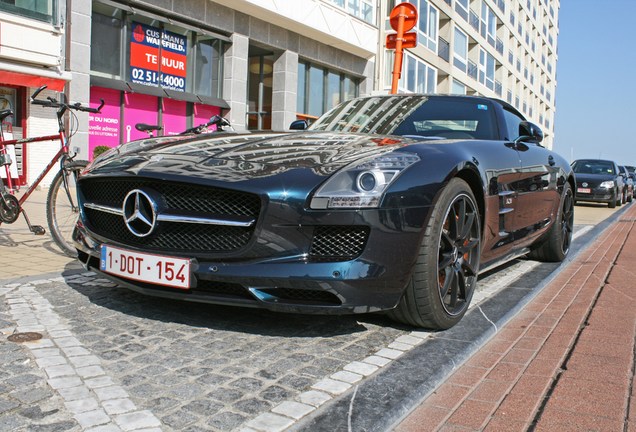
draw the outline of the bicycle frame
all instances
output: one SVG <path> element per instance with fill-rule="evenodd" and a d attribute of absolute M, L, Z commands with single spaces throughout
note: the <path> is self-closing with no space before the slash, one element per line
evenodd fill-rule
<path fill-rule="evenodd" d="M 61 143 L 61 147 L 44 169 L 34 181 L 26 190 L 19 200 L 20 206 L 24 203 L 37 187 L 43 179 L 60 159 L 63 159 L 63 155 L 68 154 L 68 147 L 65 135 L 63 131 L 62 131 L 55 135 L 17 139 L 3 141 L 3 135 L 0 135 L 0 145 L 6 146 L 8 145 L 25 144 L 33 142 L 53 141 L 57 141 Z M 9 173 L 7 171 L 7 182 L 9 191 L 12 192 L 12 181 Z"/>

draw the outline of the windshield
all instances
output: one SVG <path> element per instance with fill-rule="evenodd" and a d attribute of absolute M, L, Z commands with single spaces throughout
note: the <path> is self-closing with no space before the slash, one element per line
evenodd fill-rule
<path fill-rule="evenodd" d="M 574 172 L 581 174 L 610 174 L 614 175 L 616 174 L 613 163 L 609 161 L 595 160 L 580 160 L 574 162 L 572 166 Z"/>
<path fill-rule="evenodd" d="M 494 140 L 499 139 L 494 122 L 494 115 L 491 104 L 486 101 L 455 97 L 393 96 L 391 97 L 371 97 L 350 100 L 336 107 L 319 118 L 310 128 L 311 130 L 341 132 L 353 132 L 388 135 L 403 135 L 429 137 Z"/>

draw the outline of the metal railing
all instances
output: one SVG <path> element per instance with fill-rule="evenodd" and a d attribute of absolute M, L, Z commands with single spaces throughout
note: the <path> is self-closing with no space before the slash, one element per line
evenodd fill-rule
<path fill-rule="evenodd" d="M 476 80 L 478 79 L 478 68 L 477 64 L 469 60 L 468 65 L 468 72 L 467 72 L 469 76 Z"/>
<path fill-rule="evenodd" d="M 450 56 L 450 51 L 449 42 L 442 38 L 443 37 L 438 37 L 438 56 L 447 62 L 449 62 Z"/>

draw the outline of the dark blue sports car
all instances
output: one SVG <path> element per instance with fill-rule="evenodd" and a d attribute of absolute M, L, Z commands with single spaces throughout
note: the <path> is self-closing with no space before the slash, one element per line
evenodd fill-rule
<path fill-rule="evenodd" d="M 94 161 L 77 182 L 82 213 L 75 233 L 79 259 L 85 266 L 141 293 L 187 300 L 306 313 L 366 313 L 386 310 L 395 320 L 415 326 L 441 329 L 450 327 L 461 319 L 471 301 L 479 273 L 525 254 L 544 261 L 561 261 L 568 254 L 572 235 L 574 178 L 568 162 L 542 145 L 543 132 L 504 101 L 480 97 L 425 95 L 390 95 L 349 100 L 323 115 L 309 129 L 290 133 L 216 133 L 152 138 L 122 145 Z"/>

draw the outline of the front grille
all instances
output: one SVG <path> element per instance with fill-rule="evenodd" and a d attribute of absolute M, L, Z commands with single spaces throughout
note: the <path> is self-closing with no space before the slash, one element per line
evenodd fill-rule
<path fill-rule="evenodd" d="M 341 261 L 354 259 L 361 254 L 366 244 L 369 233 L 369 228 L 364 226 L 320 226 L 315 229 L 312 243 L 310 251 L 310 259 L 316 261 Z"/>
<path fill-rule="evenodd" d="M 84 180 L 80 186 L 84 202 L 120 209 L 125 197 L 133 189 L 155 190 L 161 197 L 162 201 L 161 205 L 168 211 L 205 216 L 212 215 L 217 218 L 243 216 L 258 219 L 260 208 L 260 200 L 257 195 L 214 188 L 161 181 L 105 179 L 107 180 Z M 146 237 L 137 237 L 128 230 L 122 216 L 85 207 L 86 227 L 99 236 L 118 243 L 150 250 L 172 253 L 188 252 L 201 253 L 226 253 L 238 250 L 246 245 L 252 237 L 255 224 L 248 227 L 242 227 L 161 221 L 154 232 Z"/>

